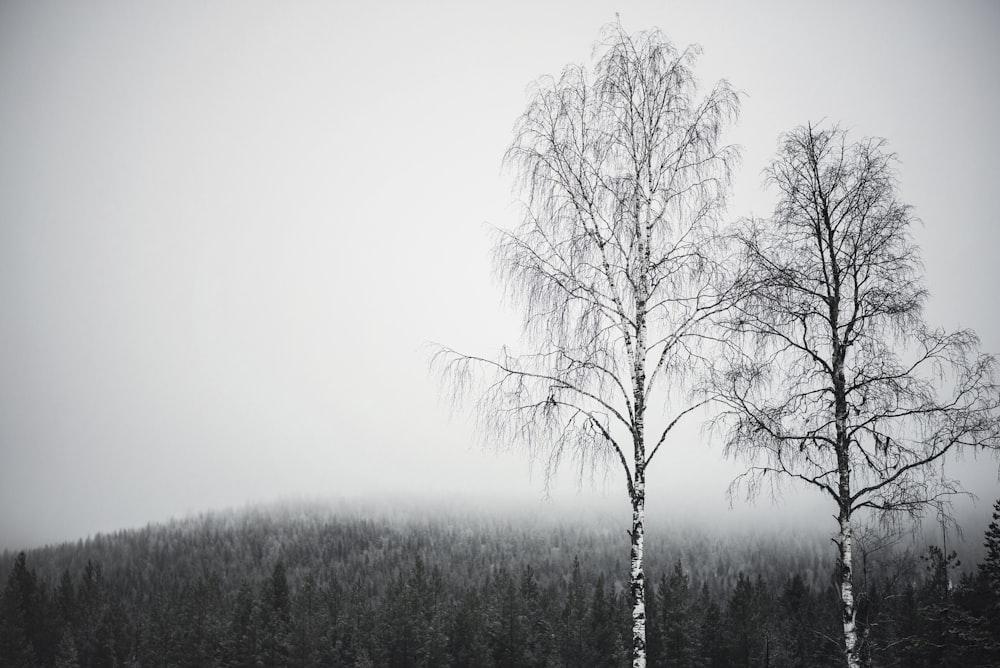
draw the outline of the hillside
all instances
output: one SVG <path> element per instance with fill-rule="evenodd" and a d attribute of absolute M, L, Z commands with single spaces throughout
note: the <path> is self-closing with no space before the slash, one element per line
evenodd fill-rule
<path fill-rule="evenodd" d="M 11 569 L 4 595 L 0 664 L 5 666 L 358 665 L 418 666 L 625 665 L 628 633 L 627 538 L 612 517 L 599 514 L 546 515 L 520 510 L 343 504 L 285 504 L 212 514 L 2 556 Z M 668 665 L 837 665 L 837 646 L 823 637 L 835 636 L 837 618 L 829 537 L 820 532 L 742 531 L 715 534 L 691 526 L 654 525 L 649 530 L 647 583 L 650 665 L 664 665 L 665 656 L 682 660 Z M 864 593 L 859 618 L 871 631 L 870 651 L 914 658 L 934 657 L 942 643 L 920 638 L 947 631 L 936 619 L 946 602 L 967 617 L 981 608 L 984 590 L 969 563 L 959 588 L 956 564 L 934 548 L 921 559 L 900 546 L 871 552 L 859 574 Z M 967 637 L 955 646 L 971 662 L 986 640 Z"/>

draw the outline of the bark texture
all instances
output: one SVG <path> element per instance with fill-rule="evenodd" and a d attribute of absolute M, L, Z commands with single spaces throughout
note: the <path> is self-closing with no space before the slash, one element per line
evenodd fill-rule
<path fill-rule="evenodd" d="M 852 544 L 853 536 L 850 516 L 842 513 L 839 519 L 840 526 L 838 563 L 840 567 L 840 590 L 843 630 L 845 642 L 845 658 L 848 668 L 860 668 L 861 663 L 858 651 L 858 641 L 856 625 L 856 611 L 854 597 L 852 570 Z"/>
<path fill-rule="evenodd" d="M 631 538 L 630 581 L 630 589 L 632 601 L 632 668 L 646 668 L 646 622 L 644 564 L 644 498 L 643 483 L 636 485 L 637 491 L 632 503 L 633 511 Z"/>

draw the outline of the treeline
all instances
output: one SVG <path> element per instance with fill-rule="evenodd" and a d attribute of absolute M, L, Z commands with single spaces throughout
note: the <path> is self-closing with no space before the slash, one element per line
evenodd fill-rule
<path fill-rule="evenodd" d="M 0 666 L 112 667 L 117 666 L 497 666 L 626 666 L 629 658 L 630 610 L 626 587 L 608 574 L 625 572 L 598 527 L 542 525 L 527 529 L 519 524 L 483 520 L 342 517 L 315 513 L 257 513 L 178 523 L 7 556 L 10 572 L 0 600 Z M 818 580 L 794 565 L 812 563 L 791 545 L 723 551 L 718 540 L 690 535 L 677 560 L 649 573 L 647 604 L 649 665 L 700 668 L 842 665 L 834 566 Z M 1000 502 L 988 533 L 986 562 L 958 576 L 956 557 L 931 546 L 919 560 L 891 550 L 873 551 L 858 574 L 858 617 L 865 659 L 875 666 L 1000 666 Z"/>
<path fill-rule="evenodd" d="M 601 572 L 616 575 L 621 586 L 628 569 L 628 553 L 621 545 L 628 519 L 603 509 L 588 509 L 587 513 L 552 512 L 539 513 L 534 506 L 493 509 L 404 504 L 336 504 L 282 504 L 208 515 L 27 551 L 27 557 L 41 579 L 56 583 L 65 570 L 79 575 L 88 561 L 102 564 L 106 579 L 128 582 L 139 580 L 171 583 L 213 570 L 229 583 L 244 577 L 257 586 L 280 558 L 284 562 L 291 584 L 296 587 L 308 573 L 318 580 L 334 578 L 349 582 L 363 573 L 394 573 L 411 565 L 416 554 L 447 569 L 457 585 L 468 586 L 502 565 L 530 563 L 545 586 L 551 577 L 564 578 L 575 555 L 580 555 L 584 576 L 593 579 Z M 760 574 L 768 580 L 779 580 L 794 571 L 815 588 L 827 585 L 832 566 L 828 532 L 784 529 L 709 530 L 692 525 L 650 524 L 647 536 L 647 561 L 653 572 L 666 572 L 680 559 L 695 580 L 707 583 L 715 596 L 734 587 L 740 572 Z M 10 563 L 17 553 L 0 553 L 1 563 Z"/>

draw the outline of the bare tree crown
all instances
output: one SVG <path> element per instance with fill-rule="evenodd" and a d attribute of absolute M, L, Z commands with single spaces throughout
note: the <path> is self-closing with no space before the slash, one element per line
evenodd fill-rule
<path fill-rule="evenodd" d="M 742 255 L 739 272 L 742 297 L 734 306 L 728 325 L 728 352 L 718 360 L 707 392 L 724 406 L 715 422 L 727 432 L 727 451 L 748 458 L 751 468 L 737 480 L 753 496 L 764 484 L 795 480 L 821 490 L 836 503 L 839 591 L 846 666 L 860 668 L 867 640 L 856 624 L 857 609 L 853 578 L 855 513 L 868 510 L 881 519 L 918 515 L 930 504 L 942 510 L 961 485 L 944 474 L 944 455 L 967 446 L 1000 449 L 1000 393 L 994 381 L 994 358 L 978 353 L 976 335 L 966 330 L 947 332 L 926 326 L 921 312 L 927 291 L 922 287 L 920 258 L 909 231 L 915 220 L 910 208 L 898 200 L 894 157 L 880 138 L 851 143 L 843 130 L 806 125 L 781 137 L 778 154 L 766 171 L 767 182 L 778 190 L 779 200 L 771 220 L 745 220 L 733 238 Z"/>
<path fill-rule="evenodd" d="M 699 49 L 676 50 L 657 30 L 629 36 L 617 24 L 606 28 L 593 74 L 578 65 L 536 82 L 506 157 L 524 201 L 521 225 L 495 234 L 494 268 L 510 300 L 524 311 L 524 336 L 532 352 L 516 356 L 504 350 L 496 360 L 470 356 L 441 348 L 436 361 L 459 395 L 466 392 L 474 375 L 479 373 L 479 434 L 502 446 L 523 445 L 534 455 L 544 455 L 547 484 L 565 457 L 581 465 L 620 464 L 632 507 L 630 570 L 633 668 L 646 667 L 645 638 L 644 530 L 646 469 L 675 424 L 704 401 L 691 400 L 677 389 L 689 371 L 703 364 L 697 349 L 707 322 L 725 310 L 730 291 L 720 287 L 718 262 L 713 255 L 715 218 L 723 206 L 737 150 L 720 144 L 723 130 L 738 115 L 739 97 L 724 80 L 700 97 L 692 69 Z M 646 413 L 654 397 L 668 418 L 663 421 L 659 410 Z"/>
<path fill-rule="evenodd" d="M 721 144 L 722 131 L 738 116 L 739 97 L 725 80 L 701 97 L 692 69 L 700 50 L 696 46 L 678 51 L 658 30 L 629 36 L 616 24 L 605 29 L 594 71 L 572 64 L 556 77 L 546 77 L 534 83 L 526 110 L 516 123 L 515 138 L 505 157 L 522 199 L 522 222 L 516 229 L 496 231 L 493 268 L 509 299 L 524 313 L 524 334 L 532 353 L 517 356 L 505 350 L 491 361 L 440 350 L 438 363 L 463 394 L 475 373 L 486 388 L 479 401 L 480 434 L 504 444 L 519 443 L 546 454 L 549 474 L 568 453 L 580 461 L 618 461 L 632 484 L 635 469 L 630 448 L 651 396 L 672 389 L 663 379 L 688 370 L 703 321 L 718 311 L 725 297 L 713 280 L 712 242 L 715 219 L 724 203 L 738 150 Z"/>
<path fill-rule="evenodd" d="M 744 345 L 714 381 L 728 408 L 720 421 L 728 426 L 728 449 L 765 458 L 744 480 L 753 491 L 773 473 L 800 479 L 825 491 L 850 512 L 859 508 L 916 513 L 927 503 L 941 501 L 960 487 L 932 465 L 953 449 L 966 445 L 998 447 L 997 411 L 1000 394 L 994 381 L 994 358 L 978 352 L 978 338 L 968 329 L 949 332 L 929 327 L 923 319 L 924 290 L 919 253 L 909 231 L 916 221 L 911 208 L 898 200 L 894 156 L 881 138 L 851 143 L 842 129 L 806 126 L 782 136 L 777 156 L 766 171 L 767 183 L 778 190 L 780 200 L 770 221 L 746 220 L 737 236 L 753 280 L 730 325 L 731 334 Z M 840 463 L 848 465 L 849 488 L 841 488 Z"/>

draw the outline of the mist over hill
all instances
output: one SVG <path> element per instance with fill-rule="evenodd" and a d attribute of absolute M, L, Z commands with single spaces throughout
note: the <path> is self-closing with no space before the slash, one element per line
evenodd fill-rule
<path fill-rule="evenodd" d="M 370 559 L 417 553 L 452 570 L 473 573 L 502 564 L 537 560 L 555 566 L 579 554 L 591 571 L 617 574 L 627 572 L 626 511 L 599 502 L 509 501 L 502 503 L 465 497 L 437 498 L 399 496 L 394 498 L 288 500 L 209 512 L 41 547 L 4 549 L 0 555 L 6 564 L 23 548 L 41 577 L 54 580 L 64 569 L 80 569 L 88 560 L 105 563 L 105 572 L 115 568 L 148 568 L 152 565 L 182 570 L 197 562 L 204 568 L 250 556 L 251 572 L 262 578 L 276 559 L 283 559 L 293 579 L 304 573 L 337 573 L 349 568 L 350 558 Z M 725 590 L 740 570 L 776 577 L 799 571 L 813 586 L 825 585 L 833 559 L 829 544 L 834 527 L 829 521 L 806 522 L 776 513 L 771 521 L 746 521 L 745 516 L 713 516 L 710 522 L 691 515 L 679 518 L 655 516 L 648 521 L 648 555 L 652 573 L 664 572 L 680 559 L 697 578 Z M 970 566 L 982 560 L 985 523 L 978 514 L 959 518 L 943 526 L 932 518 L 892 529 L 875 525 L 859 531 L 862 550 L 867 536 L 884 543 L 891 532 L 893 553 L 920 552 L 933 544 L 957 551 L 963 562 Z M 371 540 L 352 543 L 345 538 L 360 528 L 372 534 Z M 341 546 L 331 554 L 330 544 Z"/>
<path fill-rule="evenodd" d="M 467 582 L 503 566 L 530 564 L 541 572 L 563 570 L 578 555 L 586 571 L 617 576 L 627 572 L 626 519 L 599 505 L 561 507 L 545 504 L 549 512 L 539 512 L 539 506 L 526 503 L 495 507 L 462 501 L 449 503 L 399 499 L 392 501 L 285 502 L 203 514 L 34 549 L 25 553 L 41 578 L 53 581 L 65 570 L 79 570 L 89 561 L 102 563 L 105 574 L 138 573 L 146 578 L 171 572 L 179 577 L 219 568 L 228 573 L 236 568 L 253 581 L 266 577 L 275 562 L 282 559 L 291 582 L 301 581 L 308 573 L 321 580 L 348 574 L 361 563 L 375 569 L 419 555 L 428 563 L 436 563 Z M 679 560 L 694 569 L 693 576 L 721 591 L 733 583 L 741 570 L 780 578 L 786 572 L 801 571 L 814 586 L 826 578 L 832 565 L 825 532 L 815 529 L 781 527 L 729 527 L 655 521 L 650 523 L 648 551 L 652 573 L 663 572 Z M 5 550 L 2 558 L 9 564 L 15 553 Z"/>
<path fill-rule="evenodd" d="M 213 512 L 0 556 L 9 573 L 0 608 L 0 664 L 7 666 L 269 665 L 274 666 L 377 665 L 400 666 L 624 666 L 628 652 L 627 517 L 603 504 L 493 504 L 459 499 L 435 502 L 399 498 L 379 501 L 296 501 Z M 741 526 L 661 519 L 648 526 L 649 665 L 711 665 L 836 666 L 841 652 L 835 642 L 838 612 L 829 527 L 773 523 Z M 915 665 L 935 665 L 944 650 L 976 666 L 993 662 L 988 581 L 972 553 L 984 534 L 966 529 L 964 544 L 951 533 L 947 552 L 934 541 L 941 527 L 925 522 L 924 531 L 887 537 L 886 533 L 858 531 L 859 626 L 870 635 L 869 651 L 887 661 L 913 660 Z M 948 552 L 957 548 L 962 564 Z"/>

